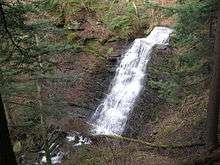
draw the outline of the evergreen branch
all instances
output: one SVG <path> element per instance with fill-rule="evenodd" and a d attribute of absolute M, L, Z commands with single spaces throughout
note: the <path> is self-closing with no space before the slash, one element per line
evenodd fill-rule
<path fill-rule="evenodd" d="M 5 31 L 8 35 L 10 40 L 12 43 L 17 49 L 20 53 L 22 55 L 24 55 L 25 54 L 18 44 L 14 41 L 13 37 L 10 31 L 9 31 L 6 19 L 3 7 L 3 3 L 1 3 L 0 6 L 0 17 L 2 17 L 3 24 Z"/>
<path fill-rule="evenodd" d="M 86 109 L 91 111 L 95 111 L 96 110 L 89 107 L 81 105 L 74 103 L 69 103 L 68 101 L 68 105 L 71 106 L 75 107 L 80 108 Z"/>
<path fill-rule="evenodd" d="M 87 109 L 88 110 L 93 111 L 95 110 L 91 108 L 86 106 L 81 105 L 74 103 L 68 103 L 70 102 L 66 103 L 68 104 L 62 103 L 60 106 L 64 105 L 62 106 L 66 105 L 73 106 L 79 108 Z M 8 101 L 9 104 L 13 104 L 21 106 L 30 107 L 30 108 L 34 108 L 34 105 L 33 105 L 22 103 L 12 101 Z M 44 105 L 49 106 L 55 105 L 52 103 L 44 103 Z"/>

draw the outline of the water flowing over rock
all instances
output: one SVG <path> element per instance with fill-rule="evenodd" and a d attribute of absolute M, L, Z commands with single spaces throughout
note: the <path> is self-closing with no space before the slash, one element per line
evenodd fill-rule
<path fill-rule="evenodd" d="M 155 27 L 149 35 L 145 38 L 141 38 L 135 39 L 134 43 L 122 57 L 121 61 L 117 68 L 116 73 L 111 85 L 109 93 L 98 107 L 91 119 L 91 122 L 93 126 L 92 132 L 95 134 L 116 135 L 120 135 L 123 133 L 127 120 L 128 116 L 131 112 L 138 97 L 143 87 L 143 83 L 146 72 L 146 65 L 150 59 L 150 55 L 152 51 L 155 46 L 163 46 L 168 44 L 170 34 L 172 33 L 172 29 L 165 27 Z"/>

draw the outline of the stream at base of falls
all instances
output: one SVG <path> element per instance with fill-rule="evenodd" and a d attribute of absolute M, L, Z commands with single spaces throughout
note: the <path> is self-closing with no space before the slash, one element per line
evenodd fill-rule
<path fill-rule="evenodd" d="M 76 132 L 65 133 L 65 136 L 59 135 L 59 133 L 53 137 L 51 137 L 51 141 L 52 141 L 49 146 L 49 148 L 51 151 L 51 163 L 54 164 L 61 164 L 62 160 L 66 158 L 69 153 L 70 152 L 63 148 L 63 145 L 66 144 L 72 146 L 72 148 L 76 148 L 75 149 L 83 145 L 86 145 L 91 144 L 92 140 L 91 142 L 90 138 L 85 135 L 75 131 Z M 41 165 L 46 163 L 47 161 L 45 154 L 46 156 L 46 154 L 44 150 L 43 150 L 39 152 L 38 153 L 37 159 L 34 164 L 37 165 Z"/>

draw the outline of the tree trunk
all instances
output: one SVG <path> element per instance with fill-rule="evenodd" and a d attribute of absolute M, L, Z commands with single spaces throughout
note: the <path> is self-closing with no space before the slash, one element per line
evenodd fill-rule
<path fill-rule="evenodd" d="M 7 124 L 6 115 L 2 99 L 1 94 L 0 95 L 0 128 L 0 164 L 3 165 L 16 165 L 16 159 L 13 150 L 12 145 L 10 140 L 10 136 Z"/>
<path fill-rule="evenodd" d="M 217 13 L 217 23 L 214 49 L 214 72 L 212 81 L 211 85 L 210 94 L 209 98 L 207 119 L 208 135 L 208 146 L 210 150 L 216 149 L 218 146 L 219 145 L 218 140 L 218 120 L 219 116 L 220 100 L 220 8 Z"/>
<path fill-rule="evenodd" d="M 41 83 L 42 79 L 40 79 L 44 76 L 42 76 L 43 68 L 42 62 L 41 55 L 38 56 L 39 67 L 41 71 L 42 72 L 38 74 L 36 81 L 37 91 L 39 106 L 39 113 L 41 113 L 41 116 L 42 134 L 44 141 L 44 148 L 46 159 L 46 163 L 47 165 L 51 165 L 52 163 L 51 159 L 51 155 L 49 147 L 50 147 L 49 145 L 48 138 L 47 127 L 45 121 L 45 115 L 43 111 L 43 105 L 41 93 L 42 93 Z M 37 46 L 39 46 L 39 40 L 37 35 L 35 35 L 36 43 Z"/>

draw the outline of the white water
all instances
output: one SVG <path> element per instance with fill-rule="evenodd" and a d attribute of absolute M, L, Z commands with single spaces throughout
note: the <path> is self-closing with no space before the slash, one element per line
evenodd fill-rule
<path fill-rule="evenodd" d="M 168 44 L 170 34 L 172 33 L 172 29 L 165 27 L 155 27 L 151 32 L 146 38 L 140 38 L 135 40 L 133 44 L 128 51 L 124 54 L 120 63 L 118 67 L 114 78 L 112 84 L 110 92 L 99 106 L 96 111 L 92 117 L 93 124 L 94 128 L 92 130 L 94 134 L 116 135 L 120 135 L 123 133 L 127 120 L 127 118 L 134 106 L 134 104 L 141 91 L 143 87 L 143 82 L 146 72 L 146 66 L 150 58 L 150 55 L 155 45 L 164 45 Z"/>

